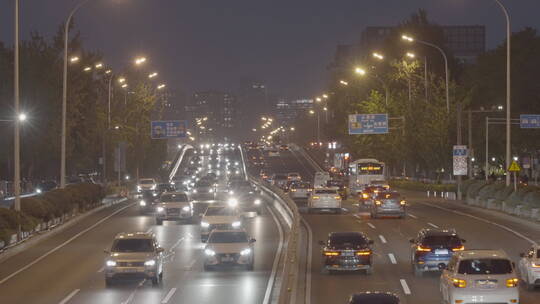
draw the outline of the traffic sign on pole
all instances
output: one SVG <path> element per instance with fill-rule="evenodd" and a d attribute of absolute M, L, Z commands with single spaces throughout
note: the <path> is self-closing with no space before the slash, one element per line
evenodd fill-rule
<path fill-rule="evenodd" d="M 349 117 L 349 134 L 353 135 L 364 134 L 388 134 L 388 114 L 350 114 Z"/>
<path fill-rule="evenodd" d="M 540 128 L 540 115 L 534 114 L 524 114 L 520 115 L 520 128 Z"/>
<path fill-rule="evenodd" d="M 509 172 L 517 172 L 521 171 L 521 167 L 519 165 L 516 161 L 512 161 L 512 162 L 509 168 L 508 169 Z"/>
<path fill-rule="evenodd" d="M 186 133 L 187 125 L 186 121 L 176 120 L 169 121 L 151 121 L 151 138 L 154 139 L 182 138 L 186 137 Z"/>
<path fill-rule="evenodd" d="M 468 168 L 467 159 L 468 153 L 467 146 L 463 145 L 454 145 L 453 148 L 453 174 L 457 176 L 462 175 L 467 175 L 468 173 Z"/>

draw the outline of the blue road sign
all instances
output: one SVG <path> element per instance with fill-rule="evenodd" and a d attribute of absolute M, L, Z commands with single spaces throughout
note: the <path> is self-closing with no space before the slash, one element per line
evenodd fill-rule
<path fill-rule="evenodd" d="M 384 134 L 388 133 L 388 114 L 350 114 L 349 117 L 349 134 Z"/>
<path fill-rule="evenodd" d="M 467 146 L 461 145 L 455 145 L 453 148 L 453 156 L 467 156 L 468 153 Z"/>
<path fill-rule="evenodd" d="M 154 139 L 182 138 L 186 137 L 186 133 L 187 125 L 186 121 L 173 120 L 171 121 L 151 121 L 151 138 Z"/>
<path fill-rule="evenodd" d="M 540 128 L 540 115 L 534 114 L 524 114 L 520 115 L 520 128 Z"/>

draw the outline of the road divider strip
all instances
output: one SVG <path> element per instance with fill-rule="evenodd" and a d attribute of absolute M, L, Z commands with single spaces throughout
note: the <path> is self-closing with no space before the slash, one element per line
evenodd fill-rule
<path fill-rule="evenodd" d="M 80 289 L 76 289 L 74 290 L 60 302 L 58 303 L 61 304 L 65 304 L 69 302 L 79 291 L 80 293 Z"/>
<path fill-rule="evenodd" d="M 411 291 L 405 279 L 400 279 L 400 282 L 403 290 L 406 296 L 407 295 L 411 295 Z"/>

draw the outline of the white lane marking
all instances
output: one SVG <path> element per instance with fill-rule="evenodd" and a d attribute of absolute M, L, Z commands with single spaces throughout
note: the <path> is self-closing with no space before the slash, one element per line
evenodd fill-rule
<path fill-rule="evenodd" d="M 146 281 L 146 279 L 143 279 L 132 292 L 128 298 L 127 297 L 126 301 L 122 302 L 122 304 L 127 304 L 131 302 L 134 298 L 135 295 L 138 290 Z"/>
<path fill-rule="evenodd" d="M 411 218 L 418 219 L 418 217 L 413 214 L 409 213 L 407 213 L 409 217 L 410 216 Z"/>
<path fill-rule="evenodd" d="M 145 232 L 148 234 L 152 232 L 152 228 L 150 228 Z"/>
<path fill-rule="evenodd" d="M 96 272 L 100 273 L 104 271 L 105 267 L 106 266 L 103 266 Z"/>
<path fill-rule="evenodd" d="M 368 222 L 367 225 L 373 229 L 377 229 L 376 228 L 373 224 Z"/>
<path fill-rule="evenodd" d="M 389 253 L 388 256 L 392 264 L 397 264 L 397 261 L 394 255 L 395 254 Z"/>
<path fill-rule="evenodd" d="M 520 233 L 508 227 L 489 220 L 472 215 L 462 212 L 438 206 L 429 203 L 419 202 L 418 203 L 433 207 L 460 215 L 469 217 L 483 222 L 491 224 L 509 232 L 531 243 L 532 244 L 537 244 L 535 241 Z"/>
<path fill-rule="evenodd" d="M 411 291 L 405 279 L 400 279 L 400 282 L 404 292 L 406 295 L 410 295 L 411 293 Z"/>
<path fill-rule="evenodd" d="M 193 269 L 194 265 L 195 264 L 197 260 L 192 260 L 189 265 L 185 267 L 185 270 L 191 271 Z"/>
<path fill-rule="evenodd" d="M 432 223 L 428 222 L 427 224 L 435 228 L 439 228 L 440 227 Z"/>
<path fill-rule="evenodd" d="M 387 242 L 384 236 L 383 235 L 379 235 L 379 237 L 382 243 L 387 243 Z"/>
<path fill-rule="evenodd" d="M 362 219 L 359 215 L 355 214 L 352 215 L 358 219 Z"/>
<path fill-rule="evenodd" d="M 76 289 L 74 290 L 60 302 L 59 303 L 59 304 L 63 304 L 68 303 L 68 301 L 76 295 L 80 290 L 81 289 Z"/>
<path fill-rule="evenodd" d="M 175 292 L 176 292 L 177 288 L 171 288 L 171 289 L 167 294 L 163 300 L 161 302 L 162 304 L 166 304 L 171 299 Z"/>
<path fill-rule="evenodd" d="M 173 247 L 172 245 L 169 251 L 172 251 L 186 238 L 182 237 L 174 244 L 173 243 Z"/>
<path fill-rule="evenodd" d="M 283 247 L 284 235 L 281 225 L 276 217 L 275 213 L 267 205 L 267 209 L 270 213 L 275 223 L 278 228 L 279 234 L 279 244 L 274 259 L 271 273 L 268 282 L 263 301 L 263 304 L 269 304 L 271 300 L 271 295 L 273 287 L 276 277 L 277 273 L 277 269 L 282 252 Z"/>
<path fill-rule="evenodd" d="M 308 245 L 307 260 L 306 262 L 307 266 L 306 275 L 305 298 L 305 303 L 307 304 L 311 304 L 311 297 L 312 275 L 311 271 L 312 267 L 312 243 L 313 235 L 312 230 L 308 223 L 303 219 L 305 218 L 301 217 L 301 220 L 307 229 L 308 235 L 308 240 L 307 238 Z"/>
<path fill-rule="evenodd" d="M 0 285 L 27 269 L 31 267 L 51 254 L 55 252 L 73 241 L 82 235 L 96 227 L 105 221 L 113 216 L 134 205 L 136 203 L 132 203 L 117 210 L 111 214 L 103 218 L 91 226 L 78 233 L 69 239 L 34 260 L 18 270 L 12 273 L 6 277 L 0 280 Z"/>

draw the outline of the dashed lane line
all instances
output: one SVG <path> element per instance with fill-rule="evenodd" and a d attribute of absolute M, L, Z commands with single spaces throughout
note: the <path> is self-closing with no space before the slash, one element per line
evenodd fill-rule
<path fill-rule="evenodd" d="M 419 218 L 413 214 L 409 213 L 406 214 L 412 218 L 417 219 Z"/>
<path fill-rule="evenodd" d="M 388 256 L 392 264 L 397 264 L 397 261 L 394 255 L 395 254 L 389 253 L 388 252 Z"/>
<path fill-rule="evenodd" d="M 171 289 L 167 294 L 163 300 L 160 302 L 163 304 L 167 304 L 168 302 L 172 297 L 175 293 L 177 289 L 178 288 L 171 288 Z"/>
<path fill-rule="evenodd" d="M 103 266 L 96 272 L 100 273 L 104 271 L 105 267 L 106 266 Z"/>
<path fill-rule="evenodd" d="M 81 289 L 76 289 L 74 290 L 59 303 L 60 304 L 65 304 L 69 302 L 80 290 Z"/>
<path fill-rule="evenodd" d="M 375 229 L 377 228 L 373 225 L 373 224 L 368 222 L 367 224 L 370 228 Z"/>
<path fill-rule="evenodd" d="M 400 279 L 400 282 L 402 287 L 405 294 L 406 295 L 411 295 L 411 291 L 405 279 Z"/>
<path fill-rule="evenodd" d="M 383 235 L 379 235 L 379 237 L 382 243 L 387 243 L 387 241 Z"/>
<path fill-rule="evenodd" d="M 432 227 L 437 228 L 438 228 L 440 227 L 432 223 L 428 222 L 427 224 Z"/>

